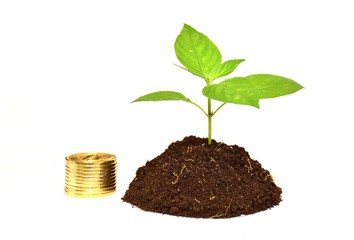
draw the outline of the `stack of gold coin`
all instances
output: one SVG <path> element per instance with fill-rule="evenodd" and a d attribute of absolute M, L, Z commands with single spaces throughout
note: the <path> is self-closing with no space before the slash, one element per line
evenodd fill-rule
<path fill-rule="evenodd" d="M 95 197 L 100 197 L 110 195 L 114 193 L 116 189 L 116 159 L 115 155 L 106 153 L 77 153 L 66 157 L 65 190 L 65 194 L 69 196 L 86 198 Z"/>

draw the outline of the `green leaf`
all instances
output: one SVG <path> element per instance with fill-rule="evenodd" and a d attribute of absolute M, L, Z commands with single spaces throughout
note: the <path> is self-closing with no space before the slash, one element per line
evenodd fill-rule
<path fill-rule="evenodd" d="M 154 92 L 140 97 L 133 101 L 133 102 L 150 101 L 165 101 L 174 100 L 176 101 L 181 100 L 189 102 L 189 99 L 182 94 L 178 92 L 172 91 L 157 91 L 159 92 Z"/>
<path fill-rule="evenodd" d="M 251 75 L 244 78 L 248 81 L 257 89 L 259 93 L 259 97 L 263 99 L 266 98 L 273 98 L 291 94 L 298 91 L 304 87 L 292 80 L 291 79 L 280 76 L 268 74 L 254 74 L 256 75 Z"/>
<path fill-rule="evenodd" d="M 212 69 L 218 68 L 221 64 L 222 59 L 221 54 L 216 46 L 208 37 L 193 28 L 185 23 L 184 26 L 177 38 L 174 45 L 176 55 L 179 61 L 185 66 L 187 70 L 193 74 L 203 78 L 207 81 L 210 81 L 211 74 L 214 70 Z"/>
<path fill-rule="evenodd" d="M 238 65 L 242 62 L 246 60 L 243 59 L 237 59 L 233 60 L 229 60 L 223 63 L 213 70 L 214 70 L 211 74 L 211 80 L 224 76 L 226 76 L 233 72 Z"/>
<path fill-rule="evenodd" d="M 257 89 L 254 88 L 252 84 L 244 78 L 240 77 L 234 77 L 236 78 L 231 78 L 223 81 L 217 84 L 212 84 L 204 87 L 202 91 L 205 96 L 209 98 L 227 103 L 234 103 L 238 104 L 254 106 L 254 107 L 259 108 L 259 95 Z"/>
<path fill-rule="evenodd" d="M 232 103 L 248 105 L 253 106 L 259 109 L 259 100 L 267 98 L 273 98 L 293 93 L 303 88 L 301 85 L 291 79 L 275 75 L 267 74 L 256 74 L 245 77 L 241 77 L 231 78 L 223 81 L 217 84 L 213 84 L 206 86 L 203 90 L 204 95 L 209 98 L 227 103 Z"/>

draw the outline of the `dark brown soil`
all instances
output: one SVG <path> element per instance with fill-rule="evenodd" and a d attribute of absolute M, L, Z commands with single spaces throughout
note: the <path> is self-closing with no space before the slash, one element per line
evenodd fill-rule
<path fill-rule="evenodd" d="M 172 215 L 199 218 L 227 218 L 256 213 L 270 208 L 280 203 L 282 190 L 276 186 L 269 171 L 262 168 L 260 163 L 250 158 L 245 149 L 236 145 L 229 146 L 213 140 L 212 144 L 208 145 L 206 139 L 189 136 L 180 141 L 174 142 L 159 156 L 148 162 L 137 170 L 136 175 L 122 199 L 127 202 L 143 210 Z"/>

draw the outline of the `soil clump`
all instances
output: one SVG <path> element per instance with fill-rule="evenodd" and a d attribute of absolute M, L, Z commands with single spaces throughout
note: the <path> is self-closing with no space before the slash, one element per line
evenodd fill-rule
<path fill-rule="evenodd" d="M 264 169 L 258 161 L 251 159 L 245 149 L 236 145 L 231 146 L 213 140 L 211 144 L 207 144 L 207 139 L 190 136 L 173 143 L 161 154 L 138 169 L 135 178 L 130 184 L 122 200 L 146 211 L 179 216 L 198 218 L 228 218 L 251 214 L 271 208 L 280 203 L 282 190 L 275 184 L 269 171 Z"/>

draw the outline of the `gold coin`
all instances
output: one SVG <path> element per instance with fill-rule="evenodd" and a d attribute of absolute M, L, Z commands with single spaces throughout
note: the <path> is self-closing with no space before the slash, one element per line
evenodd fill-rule
<path fill-rule="evenodd" d="M 90 197 L 100 197 L 110 195 L 114 193 L 116 189 L 116 159 L 115 155 L 107 153 L 95 153 L 90 152 L 86 153 L 79 153 L 70 155 L 66 157 L 65 178 L 65 186 L 64 191 L 66 195 L 76 197 L 81 197 L 85 198 Z"/>

